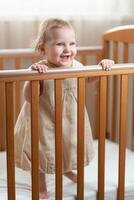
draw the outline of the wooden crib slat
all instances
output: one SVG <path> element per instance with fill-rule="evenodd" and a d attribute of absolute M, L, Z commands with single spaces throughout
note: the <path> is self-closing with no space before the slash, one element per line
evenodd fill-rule
<path fill-rule="evenodd" d="M 113 78 L 113 86 L 114 92 L 113 97 L 112 112 L 112 123 L 113 121 L 112 126 L 112 139 L 114 142 L 117 141 L 117 137 L 119 134 L 119 125 L 120 113 L 119 115 L 120 111 L 120 101 L 118 97 L 120 96 L 120 86 L 119 88 L 120 84 L 120 75 L 117 75 L 111 78 Z"/>
<path fill-rule="evenodd" d="M 100 128 L 99 135 L 98 154 L 98 200 L 104 200 L 105 181 L 105 142 L 106 124 L 106 115 L 107 97 L 107 77 L 100 77 L 100 119 L 99 124 Z"/>
<path fill-rule="evenodd" d="M 77 200 L 84 200 L 84 155 L 84 128 L 85 116 L 84 118 L 85 110 L 85 78 L 78 78 L 78 84 L 77 82 L 78 91 L 78 95 L 77 93 L 78 99 L 78 108 L 77 114 L 78 112 L 77 127 Z"/>
<path fill-rule="evenodd" d="M 116 128 L 116 122 L 117 122 L 116 118 L 116 114 L 118 106 L 117 104 L 118 92 L 117 85 L 118 87 L 118 80 L 119 76 L 115 76 L 113 77 L 114 81 L 113 84 L 114 88 L 113 103 L 113 116 L 112 120 L 113 124 L 112 127 L 113 125 L 112 134 L 112 140 L 115 141 L 116 141 L 116 137 L 117 133 Z M 113 58 L 116 64 L 117 62 L 118 64 L 118 42 L 115 42 L 114 40 L 113 45 Z"/>
<path fill-rule="evenodd" d="M 40 58 L 38 58 L 40 57 L 35 55 L 31 57 L 32 64 L 39 61 Z"/>
<path fill-rule="evenodd" d="M 39 114 L 39 81 L 31 81 L 31 148 L 32 166 L 32 200 L 38 200 L 39 198 L 39 120 L 38 122 L 39 116 L 38 118 Z"/>
<path fill-rule="evenodd" d="M 15 69 L 20 69 L 21 67 L 21 57 L 18 57 L 18 56 L 14 58 L 15 64 Z"/>
<path fill-rule="evenodd" d="M 128 61 L 128 43 L 124 43 L 123 46 L 123 63 L 127 63 Z"/>
<path fill-rule="evenodd" d="M 15 96 L 15 108 L 16 106 L 15 110 L 16 110 L 15 117 L 17 120 L 18 115 L 20 111 L 21 100 L 19 99 L 21 99 L 20 90 L 21 92 L 20 83 L 19 81 L 16 81 L 16 86 L 15 84 L 16 89 Z M 15 64 L 15 69 L 20 69 L 21 67 L 21 57 L 18 57 L 18 56 L 14 58 Z"/>
<path fill-rule="evenodd" d="M 82 65 L 86 65 L 88 62 L 88 53 L 83 53 L 81 56 L 81 62 L 84 64 Z"/>
<path fill-rule="evenodd" d="M 8 82 L 10 83 L 6 83 L 6 92 L 5 90 L 6 98 L 6 138 L 7 156 L 7 176 L 8 194 L 8 200 L 15 200 L 15 172 L 14 155 L 14 119 L 13 110 L 14 112 L 13 105 L 13 82 Z"/>
<path fill-rule="evenodd" d="M 131 148 L 133 152 L 134 150 L 134 123 L 132 123 L 132 127 L 131 138 Z M 134 122 L 134 105 L 133 103 L 132 113 L 133 113 L 132 116 L 132 122 Z M 133 97 L 133 101 L 134 103 L 134 90 L 133 92 L 133 96 L 132 99 Z M 134 77 L 133 79 L 133 88 L 134 86 Z"/>
<path fill-rule="evenodd" d="M 62 160 L 63 156 L 62 145 L 62 80 L 55 80 L 55 163 L 56 173 L 55 190 L 55 196 L 56 200 L 62 200 L 62 167 Z"/>
<path fill-rule="evenodd" d="M 119 165 L 118 188 L 118 200 L 124 200 L 125 198 L 125 157 L 126 139 L 126 129 L 127 111 L 127 91 L 128 79 L 128 75 L 122 75 L 121 86 L 121 106 L 120 123 L 120 127 L 119 144 Z"/>
<path fill-rule="evenodd" d="M 120 79 L 120 76 L 114 76 L 113 79 L 113 85 L 114 89 L 113 102 L 112 109 L 113 107 L 112 118 L 112 140 L 115 141 L 116 141 L 116 137 L 118 134 L 117 128 L 116 125 L 118 120 L 117 119 L 117 113 L 119 113 L 118 110 L 119 109 L 117 100 L 118 98 L 119 92 L 118 88 L 118 84 Z M 115 42 L 114 40 L 113 45 L 113 58 L 116 64 L 117 62 L 118 64 L 118 42 Z"/>
<path fill-rule="evenodd" d="M 0 146 L 0 151 L 6 150 L 5 149 L 5 84 L 4 82 L 0 82 L 0 141 L 1 139 Z"/>
<path fill-rule="evenodd" d="M 15 118 L 16 120 L 18 116 L 20 111 L 21 101 L 21 87 L 20 89 L 21 86 L 20 81 L 16 81 L 15 88 Z"/>
<path fill-rule="evenodd" d="M 118 42 L 115 42 L 114 40 L 113 45 L 113 58 L 116 64 L 118 61 Z"/>
<path fill-rule="evenodd" d="M 110 42 L 105 40 L 103 42 L 103 47 L 104 45 L 103 50 L 103 57 L 105 58 L 109 58 L 109 57 L 110 51 L 109 53 L 110 49 L 109 46 L 110 48 Z"/>
<path fill-rule="evenodd" d="M 3 70 L 4 66 L 4 61 L 3 57 L 0 57 L 0 70 Z"/>
<path fill-rule="evenodd" d="M 96 56 L 96 62 L 97 64 L 101 61 L 103 57 L 102 58 L 102 53 L 98 54 Z"/>

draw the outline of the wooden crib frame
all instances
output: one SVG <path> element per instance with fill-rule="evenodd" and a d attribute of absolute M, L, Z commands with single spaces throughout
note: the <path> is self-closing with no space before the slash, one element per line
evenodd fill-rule
<path fill-rule="evenodd" d="M 15 200 L 15 179 L 14 148 L 14 118 L 16 118 L 20 110 L 20 82 L 22 81 L 31 80 L 31 115 L 32 119 L 31 126 L 32 130 L 30 135 L 35 136 L 31 138 L 32 148 L 32 200 L 39 200 L 39 188 L 38 163 L 39 159 L 38 154 L 38 125 L 36 116 L 38 116 L 38 102 L 37 89 L 39 80 L 48 79 L 55 79 L 55 88 L 56 96 L 55 100 L 56 106 L 56 120 L 55 124 L 58 135 L 56 133 L 56 152 L 56 182 L 55 186 L 56 190 L 55 200 L 62 200 L 62 158 L 62 147 L 61 143 L 62 137 L 62 119 L 61 114 L 62 110 L 60 106 L 62 92 L 61 94 L 62 79 L 67 78 L 78 78 L 78 146 L 77 150 L 78 154 L 78 172 L 77 195 L 77 200 L 84 200 L 84 178 L 83 157 L 84 135 L 83 137 L 84 119 L 85 91 L 85 78 L 90 77 L 99 77 L 99 86 L 100 90 L 99 95 L 99 109 L 98 138 L 99 142 L 98 155 L 98 200 L 104 200 L 105 182 L 105 140 L 106 136 L 107 96 L 107 80 L 109 76 L 117 77 L 118 74 L 121 78 L 121 92 L 120 101 L 121 99 L 120 120 L 119 145 L 119 162 L 118 185 L 118 200 L 124 200 L 125 174 L 125 159 L 126 137 L 127 107 L 127 95 L 128 75 L 134 73 L 134 64 L 125 64 L 117 65 L 110 71 L 106 71 L 98 70 L 98 66 L 90 66 L 84 69 L 77 69 L 73 72 L 68 69 L 67 71 L 62 70 L 62 73 L 58 71 L 50 71 L 46 74 L 40 75 L 36 72 L 24 70 L 4 70 L 4 60 L 11 58 L 13 58 L 15 62 L 15 69 L 21 69 L 21 59 L 26 57 L 31 59 L 33 63 L 39 60 L 39 56 L 34 53 L 33 50 L 1 50 L 0 53 L 0 70 L 0 94 L 1 98 L 0 103 L 0 124 L 1 130 L 0 135 L 1 139 L 0 146 L 0 150 L 5 150 L 5 137 L 3 133 L 6 133 L 7 168 L 8 178 L 8 200 Z M 91 47 L 78 48 L 78 55 L 83 63 L 87 65 L 87 61 L 90 55 L 95 55 L 97 64 L 105 55 L 108 59 L 108 41 L 111 40 L 111 31 L 110 34 L 104 34 L 104 48 L 100 47 L 93 48 Z M 119 35 L 115 33 L 114 44 L 114 52 L 113 57 L 117 62 L 117 43 Z M 124 62 L 127 62 L 127 56 L 128 47 L 125 43 L 125 48 L 124 52 L 125 58 Z M 133 32 L 126 36 L 133 41 Z M 15 98 L 17 105 L 14 112 L 14 98 Z M 4 108 L 6 105 L 6 115 L 3 119 Z M 132 133 L 132 144 L 134 137 Z M 37 162 L 33 162 L 36 158 Z M 15 94 L 14 91 L 14 84 L 15 86 Z M 6 122 L 6 129 L 5 126 L 5 120 Z M 114 135 L 112 139 L 114 140 Z M 132 132 L 134 128 L 133 126 Z"/>
<path fill-rule="evenodd" d="M 77 200 L 84 200 L 84 162 L 83 158 L 84 152 L 84 118 L 85 96 L 85 77 L 92 77 L 96 76 L 100 77 L 100 121 L 99 125 L 100 129 L 99 133 L 98 164 L 98 200 L 104 199 L 105 177 L 105 148 L 106 126 L 107 95 L 107 77 L 113 75 L 111 76 L 120 75 L 121 77 L 121 113 L 119 143 L 119 164 L 118 187 L 118 200 L 124 200 L 125 172 L 125 153 L 126 131 L 127 109 L 127 86 L 128 74 L 134 74 L 134 64 L 126 64 L 124 65 L 117 65 L 110 71 L 103 71 L 97 68 L 99 66 L 89 66 L 84 69 L 77 68 L 73 71 L 69 69 L 65 70 L 49 70 L 49 72 L 41 75 L 36 72 L 32 71 L 22 70 L 15 71 L 9 70 L 4 70 L 0 72 L 0 82 L 5 82 L 6 110 L 6 123 L 7 161 L 8 183 L 8 200 L 15 200 L 15 174 L 14 151 L 14 116 L 13 93 L 13 86 L 14 82 L 19 81 L 24 81 L 28 80 L 31 81 L 31 127 L 32 165 L 32 200 L 39 200 L 39 181 L 38 170 L 39 164 L 38 143 L 39 137 L 37 133 L 39 128 L 37 119 L 39 108 L 38 85 L 38 80 L 48 80 L 52 79 L 55 80 L 55 95 L 56 93 L 55 102 L 55 122 L 56 132 L 55 136 L 56 144 L 55 148 L 56 162 L 56 186 L 55 184 L 56 192 L 56 200 L 62 200 L 62 110 L 61 106 L 62 98 L 62 79 L 69 78 L 78 78 L 78 134 L 77 132 L 78 139 L 78 146 L 77 150 L 78 156 L 78 172 L 77 195 Z"/>
<path fill-rule="evenodd" d="M 23 68 L 22 63 L 22 61 L 26 60 L 26 59 L 31 61 L 31 64 L 36 62 L 40 60 L 41 58 L 38 54 L 37 55 L 33 49 L 19 49 L 15 50 L 13 49 L 9 49 L 7 50 L 0 50 L 0 70 L 4 70 L 5 68 L 5 62 L 10 60 L 13 61 L 13 69 L 21 69 Z M 91 57 L 94 57 L 95 61 L 95 63 L 99 63 L 102 58 L 103 51 L 101 46 L 97 46 L 95 47 L 78 47 L 78 51 L 77 56 L 84 65 L 88 64 L 90 61 Z M 0 83 L 0 94 L 1 98 L 0 105 L 0 124 L 1 130 L 0 135 L 1 139 L 0 144 L 0 150 L 4 150 L 5 148 L 5 134 L 1 134 L 1 133 L 5 133 L 5 119 L 3 116 L 3 115 L 5 112 L 4 106 L 5 102 L 4 88 L 4 87 L 3 83 Z M 16 87 L 15 92 L 15 99 L 16 103 L 15 110 L 15 119 L 16 119 L 20 111 L 21 103 L 21 89 L 22 89 L 19 82 L 16 82 L 15 87 Z M 7 68 L 10 69 L 10 68 L 11 67 Z M 97 128 L 96 131 L 97 133 Z"/>

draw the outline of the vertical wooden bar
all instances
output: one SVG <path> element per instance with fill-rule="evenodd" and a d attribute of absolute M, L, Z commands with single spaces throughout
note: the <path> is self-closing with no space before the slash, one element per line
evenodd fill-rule
<path fill-rule="evenodd" d="M 117 76 L 113 77 L 113 88 L 114 86 L 113 95 L 113 102 L 112 109 L 113 107 L 112 111 L 113 109 L 112 116 L 112 123 L 113 121 L 112 128 L 112 139 L 113 141 L 117 141 L 117 137 L 119 134 L 119 128 L 120 112 L 120 98 L 119 100 L 120 92 L 120 75 L 115 75 Z"/>
<path fill-rule="evenodd" d="M 15 114 L 15 118 L 16 120 L 20 111 L 20 106 L 21 102 L 20 98 L 21 100 L 21 95 L 20 90 L 21 90 L 20 86 L 20 82 L 18 81 L 16 81 L 15 88 L 15 112 L 16 110 Z M 21 57 L 15 57 L 15 69 L 20 69 L 21 65 Z"/>
<path fill-rule="evenodd" d="M 1 140 L 0 141 L 0 151 L 5 150 L 5 120 L 4 116 L 5 118 L 4 113 L 5 113 L 4 110 L 5 97 L 4 96 L 4 83 L 2 82 L 0 82 L 0 98 L 1 96 L 0 103 L 0 128 L 1 126 L 0 136 Z M 0 69 L 1 71 L 4 67 L 4 60 L 1 56 L 0 58 Z"/>
<path fill-rule="evenodd" d="M 15 200 L 15 172 L 14 155 L 14 123 L 13 106 L 13 82 L 8 82 L 10 83 L 6 83 L 6 89 L 5 93 L 6 99 L 6 138 L 7 156 L 7 178 L 8 196 L 8 200 Z"/>
<path fill-rule="evenodd" d="M 20 69 L 21 65 L 21 57 L 16 57 L 14 58 L 15 62 L 15 69 Z"/>
<path fill-rule="evenodd" d="M 107 98 L 107 77 L 100 77 L 100 119 L 99 124 L 100 128 L 99 135 L 98 154 L 98 200 L 104 200 L 105 182 L 105 143 L 106 125 L 106 116 Z"/>
<path fill-rule="evenodd" d="M 88 60 L 87 55 L 87 54 L 83 52 L 82 54 L 81 52 L 81 61 L 83 65 L 87 65 Z"/>
<path fill-rule="evenodd" d="M 34 55 L 34 56 L 31 57 L 32 64 L 39 61 L 39 56 Z"/>
<path fill-rule="evenodd" d="M 107 60 L 109 58 L 110 60 L 110 41 L 103 39 L 103 53 L 102 58 L 106 58 Z M 111 92 L 110 94 L 111 90 L 109 90 L 109 89 L 111 85 L 111 78 L 114 78 L 112 77 L 108 77 L 107 80 L 108 78 L 107 82 L 107 86 L 108 88 L 107 93 L 107 97 L 108 101 L 110 97 L 111 99 Z M 107 112 L 107 116 L 109 116 L 111 112 L 110 113 L 111 109 L 110 111 L 110 106 L 108 103 Z M 107 134 L 106 137 L 109 138 L 110 137 L 110 133 L 109 132 L 105 133 Z M 109 121 L 107 121 L 107 125 L 105 126 L 109 127 Z"/>
<path fill-rule="evenodd" d="M 113 42 L 113 58 L 116 64 L 118 61 L 118 43 L 117 42 Z"/>
<path fill-rule="evenodd" d="M 0 98 L 1 96 L 0 101 L 0 128 L 1 126 L 0 130 L 1 128 L 0 135 L 0 139 L 1 137 L 0 142 L 0 151 L 6 150 L 5 149 L 5 108 L 4 110 L 5 106 L 5 91 L 4 93 L 5 88 L 5 84 L 4 82 L 0 82 Z M 3 70 L 4 66 L 4 61 L 3 57 L 0 57 L 0 70 Z"/>
<path fill-rule="evenodd" d="M 134 103 L 132 106 L 132 126 L 131 139 L 131 148 L 133 152 L 134 150 L 134 122 L 133 124 L 134 120 Z M 134 74 L 133 76 L 133 89 L 134 87 Z M 134 90 L 133 93 L 133 98 L 132 96 L 133 99 L 133 103 L 134 101 Z"/>
<path fill-rule="evenodd" d="M 39 200 L 39 81 L 31 81 L 31 146 L 32 164 L 32 200 Z"/>
<path fill-rule="evenodd" d="M 104 47 L 102 52 L 96 54 L 96 64 L 97 64 L 104 58 L 108 58 L 109 54 L 109 42 L 107 41 L 103 41 L 103 43 Z M 94 138 L 98 138 L 99 126 L 99 113 L 100 112 L 96 113 L 96 132 L 95 130 L 96 134 L 94 134 Z M 99 109 L 99 108 L 100 104 L 99 106 L 98 96 L 96 96 L 96 109 L 100 110 Z M 97 90 L 100 85 L 99 84 L 100 84 L 98 80 L 98 84 Z"/>
<path fill-rule="evenodd" d="M 96 64 L 98 64 L 103 58 L 102 54 L 97 54 L 96 57 Z"/>
<path fill-rule="evenodd" d="M 58 200 L 62 200 L 62 167 L 62 153 L 63 155 L 62 146 L 62 80 L 55 80 L 55 161 L 56 173 L 55 190 L 55 199 Z"/>
<path fill-rule="evenodd" d="M 4 82 L 0 82 L 0 151 L 6 150 L 5 149 L 5 140 L 6 136 L 5 131 L 5 84 Z"/>
<path fill-rule="evenodd" d="M 120 92 L 120 88 L 118 91 L 119 86 L 118 88 L 120 80 L 120 75 L 117 75 L 113 77 L 113 86 L 114 90 L 112 91 L 114 91 L 113 96 L 113 102 L 112 109 L 113 107 L 112 118 L 112 123 L 113 121 L 112 128 L 112 140 L 115 141 L 116 141 L 116 136 L 118 135 L 118 131 L 117 127 L 119 127 L 119 125 L 118 121 L 119 117 L 118 116 L 119 112 L 118 108 L 119 109 L 118 99 Z M 113 42 L 113 58 L 116 64 L 117 62 L 118 64 L 118 42 Z"/>
<path fill-rule="evenodd" d="M 0 70 L 4 69 L 4 58 L 2 57 L 0 57 Z"/>
<path fill-rule="evenodd" d="M 85 113 L 85 78 L 78 78 L 78 97 L 78 105 L 77 111 L 78 115 L 77 124 L 77 200 L 84 200 L 84 131 Z"/>
<path fill-rule="evenodd" d="M 124 43 L 123 46 L 123 63 L 127 63 L 128 61 L 128 43 Z"/>
<path fill-rule="evenodd" d="M 119 144 L 119 168 L 118 185 L 118 200 L 124 200 L 125 198 L 125 156 L 126 138 L 126 129 L 127 111 L 127 93 L 128 79 L 128 75 L 122 75 L 121 86 L 121 105 L 120 122 L 120 127 Z"/>
<path fill-rule="evenodd" d="M 110 52 L 109 53 L 110 49 L 110 47 L 109 49 L 110 45 L 110 42 L 105 40 L 103 42 L 103 53 L 102 57 L 105 58 L 109 58 L 110 54 L 109 56 Z"/>

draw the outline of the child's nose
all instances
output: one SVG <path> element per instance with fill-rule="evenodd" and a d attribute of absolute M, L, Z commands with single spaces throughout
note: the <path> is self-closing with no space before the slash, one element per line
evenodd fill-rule
<path fill-rule="evenodd" d="M 70 51 L 70 46 L 69 45 L 65 45 L 64 50 L 66 52 Z"/>

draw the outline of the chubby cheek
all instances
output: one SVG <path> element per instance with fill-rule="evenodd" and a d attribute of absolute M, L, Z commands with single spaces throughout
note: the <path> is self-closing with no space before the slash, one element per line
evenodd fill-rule
<path fill-rule="evenodd" d="M 73 54 L 74 56 L 74 58 L 77 54 L 77 50 L 75 50 Z"/>
<path fill-rule="evenodd" d="M 76 56 L 77 52 L 77 48 L 75 46 L 72 50 L 74 56 Z"/>
<path fill-rule="evenodd" d="M 59 57 L 61 55 L 62 51 L 55 49 L 51 52 L 54 57 Z"/>
<path fill-rule="evenodd" d="M 50 58 L 52 59 L 50 60 L 57 60 L 59 56 L 59 53 L 55 51 L 51 52 L 51 53 L 49 57 Z"/>

